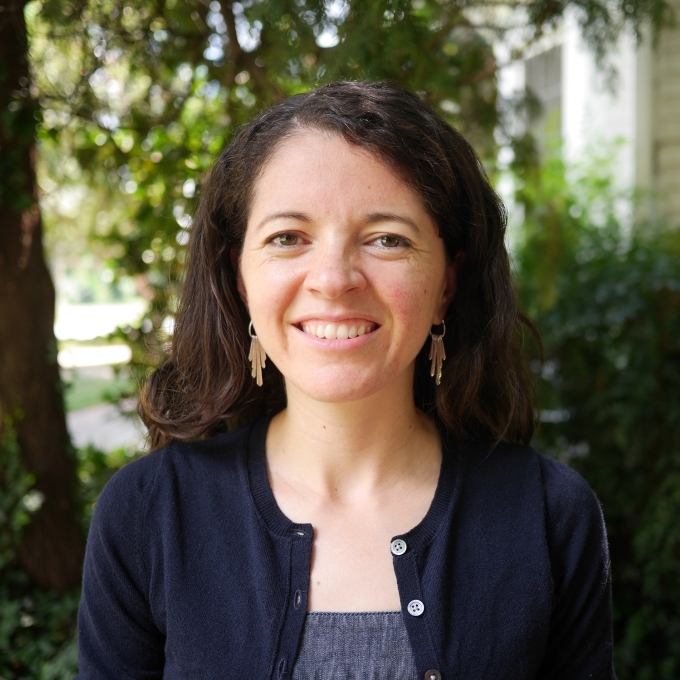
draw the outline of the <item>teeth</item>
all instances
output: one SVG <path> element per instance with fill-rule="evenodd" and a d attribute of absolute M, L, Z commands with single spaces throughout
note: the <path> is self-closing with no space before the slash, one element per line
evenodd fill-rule
<path fill-rule="evenodd" d="M 302 326 L 302 330 L 307 334 L 314 335 L 319 338 L 332 339 L 351 339 L 372 332 L 376 326 L 372 324 L 349 325 L 344 323 L 338 324 L 330 323 L 324 324 L 306 324 Z"/>

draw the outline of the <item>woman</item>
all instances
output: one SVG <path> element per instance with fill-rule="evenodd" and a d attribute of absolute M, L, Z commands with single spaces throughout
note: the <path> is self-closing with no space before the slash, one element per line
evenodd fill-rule
<path fill-rule="evenodd" d="M 90 534 L 80 615 L 80 678 L 344 678 L 437 679 L 612 678 L 609 562 L 602 516 L 594 495 L 578 474 L 528 448 L 534 417 L 519 345 L 521 320 L 514 297 L 504 242 L 505 213 L 469 144 L 416 97 L 385 83 L 335 83 L 276 104 L 244 127 L 218 160 L 205 185 L 193 227 L 185 285 L 169 360 L 146 385 L 141 408 L 155 451 L 117 473 L 100 496 Z"/>

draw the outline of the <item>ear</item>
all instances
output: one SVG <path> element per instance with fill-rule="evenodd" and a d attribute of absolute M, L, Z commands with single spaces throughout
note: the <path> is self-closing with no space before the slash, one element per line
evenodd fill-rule
<path fill-rule="evenodd" d="M 457 287 L 459 273 L 463 266 L 466 258 L 466 251 L 460 249 L 456 254 L 452 262 L 448 263 L 446 269 L 444 287 L 438 308 L 437 308 L 433 324 L 437 325 L 441 324 L 451 303 L 454 299 Z"/>
<path fill-rule="evenodd" d="M 236 246 L 232 246 L 230 250 L 230 255 L 232 266 L 236 275 L 237 289 L 244 304 L 248 307 L 247 295 L 240 268 L 240 249 Z"/>

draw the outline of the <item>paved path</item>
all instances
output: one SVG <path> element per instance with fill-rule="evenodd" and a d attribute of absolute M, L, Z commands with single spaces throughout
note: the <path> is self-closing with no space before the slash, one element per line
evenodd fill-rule
<path fill-rule="evenodd" d="M 109 451 L 123 447 L 136 449 L 140 447 L 142 439 L 145 433 L 145 429 L 137 416 L 131 417 L 121 414 L 120 410 L 113 404 L 101 404 L 67 413 L 67 424 L 74 446 L 81 448 L 91 444 L 102 451 Z"/>

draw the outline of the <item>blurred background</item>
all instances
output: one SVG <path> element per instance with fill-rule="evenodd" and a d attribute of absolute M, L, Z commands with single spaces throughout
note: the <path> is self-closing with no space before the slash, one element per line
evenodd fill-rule
<path fill-rule="evenodd" d="M 390 79 L 411 88 L 470 139 L 509 207 L 508 239 L 522 305 L 536 321 L 545 342 L 544 358 L 527 338 L 527 357 L 536 380 L 539 427 L 535 447 L 580 470 L 600 497 L 608 525 L 614 581 L 615 660 L 620 680 L 680 679 L 680 127 L 680 4 L 679 0 L 155 0 L 1 1 L 0 6 L 0 680 L 73 678 L 76 671 L 75 613 L 86 530 L 97 494 L 112 472 L 143 451 L 143 428 L 134 415 L 139 385 L 162 359 L 172 336 L 177 290 L 202 177 L 238 125 L 272 102 L 336 79 Z"/>

